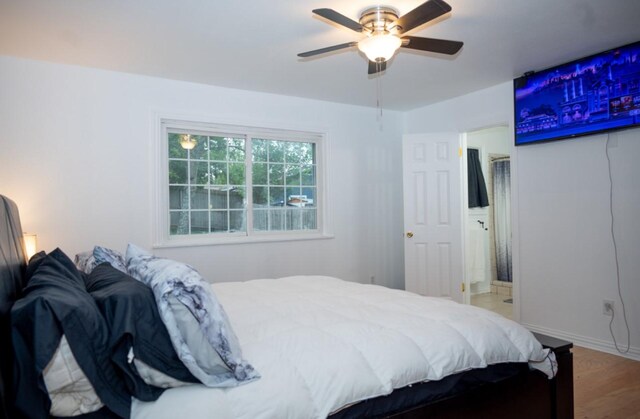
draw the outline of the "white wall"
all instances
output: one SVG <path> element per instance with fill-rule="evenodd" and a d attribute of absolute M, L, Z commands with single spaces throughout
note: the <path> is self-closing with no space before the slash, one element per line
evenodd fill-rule
<path fill-rule="evenodd" d="M 613 343 L 608 328 L 609 317 L 602 315 L 602 299 L 615 300 L 616 314 L 614 329 L 617 340 L 626 343 L 626 332 L 622 318 L 622 309 L 617 289 L 612 244 L 610 235 L 609 188 L 605 151 L 606 134 L 577 139 L 512 148 L 512 178 L 515 182 L 512 197 L 514 239 L 514 292 L 520 321 L 533 329 L 569 339 L 581 345 L 612 351 Z M 620 262 L 621 283 L 631 329 L 632 357 L 640 358 L 640 230 L 640 129 L 610 134 L 615 146 L 610 149 L 614 187 L 614 210 Z M 405 131 L 409 133 L 448 131 L 464 132 L 484 127 L 508 123 L 512 131 L 512 86 L 509 82 L 494 87 L 409 112 L 405 116 Z"/>
<path fill-rule="evenodd" d="M 300 274 L 327 274 L 354 281 L 369 282 L 372 275 L 378 284 L 400 288 L 404 286 L 402 226 L 401 153 L 402 118 L 400 113 L 385 111 L 383 128 L 378 124 L 374 109 L 229 89 L 91 69 L 4 57 L 0 58 L 0 192 L 14 199 L 20 207 L 24 230 L 38 234 L 40 248 L 48 251 L 58 246 L 71 255 L 99 244 L 122 250 L 129 241 L 150 248 L 152 241 L 153 140 L 151 121 L 154 111 L 192 115 L 206 115 L 209 119 L 253 125 L 326 132 L 328 136 L 328 203 L 333 239 L 291 242 L 156 249 L 155 253 L 190 263 L 212 282 Z"/>

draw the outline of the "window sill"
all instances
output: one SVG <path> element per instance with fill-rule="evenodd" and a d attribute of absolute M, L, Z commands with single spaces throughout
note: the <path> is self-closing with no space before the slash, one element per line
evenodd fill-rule
<path fill-rule="evenodd" d="M 170 248 L 187 247 L 206 246 L 225 245 L 242 244 L 265 243 L 274 242 L 297 241 L 332 239 L 335 238 L 333 234 L 316 233 L 300 234 L 293 233 L 291 234 L 266 234 L 262 235 L 258 234 L 250 236 L 214 237 L 192 237 L 167 239 L 152 246 L 154 248 Z"/>

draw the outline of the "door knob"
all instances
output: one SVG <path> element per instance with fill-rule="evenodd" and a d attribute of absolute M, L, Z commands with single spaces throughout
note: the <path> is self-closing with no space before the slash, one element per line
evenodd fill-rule
<path fill-rule="evenodd" d="M 408 238 L 412 238 L 413 237 L 413 233 L 409 231 L 409 232 L 406 233 L 406 237 Z"/>

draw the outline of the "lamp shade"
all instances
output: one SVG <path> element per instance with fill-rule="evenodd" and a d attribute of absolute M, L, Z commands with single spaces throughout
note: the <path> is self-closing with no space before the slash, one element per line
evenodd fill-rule
<path fill-rule="evenodd" d="M 24 232 L 23 237 L 25 247 L 26 257 L 28 261 L 36 252 L 37 254 L 37 235 L 35 234 L 25 233 Z"/>
<path fill-rule="evenodd" d="M 366 38 L 358 42 L 358 47 L 367 57 L 370 61 L 377 62 L 385 62 L 392 58 L 397 49 L 401 46 L 402 42 L 400 38 L 391 34 L 377 34 Z"/>

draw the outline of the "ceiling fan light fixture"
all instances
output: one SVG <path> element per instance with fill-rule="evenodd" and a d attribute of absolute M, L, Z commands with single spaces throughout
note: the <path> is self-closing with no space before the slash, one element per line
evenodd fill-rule
<path fill-rule="evenodd" d="M 190 150 L 194 149 L 197 144 L 197 140 L 193 138 L 192 137 L 191 135 L 187 134 L 182 134 L 180 138 L 180 144 L 183 149 Z"/>
<path fill-rule="evenodd" d="M 402 40 L 395 35 L 386 33 L 388 34 L 374 34 L 358 42 L 358 47 L 367 57 L 370 61 L 377 62 L 385 62 L 392 58 L 395 53 L 402 44 Z"/>

